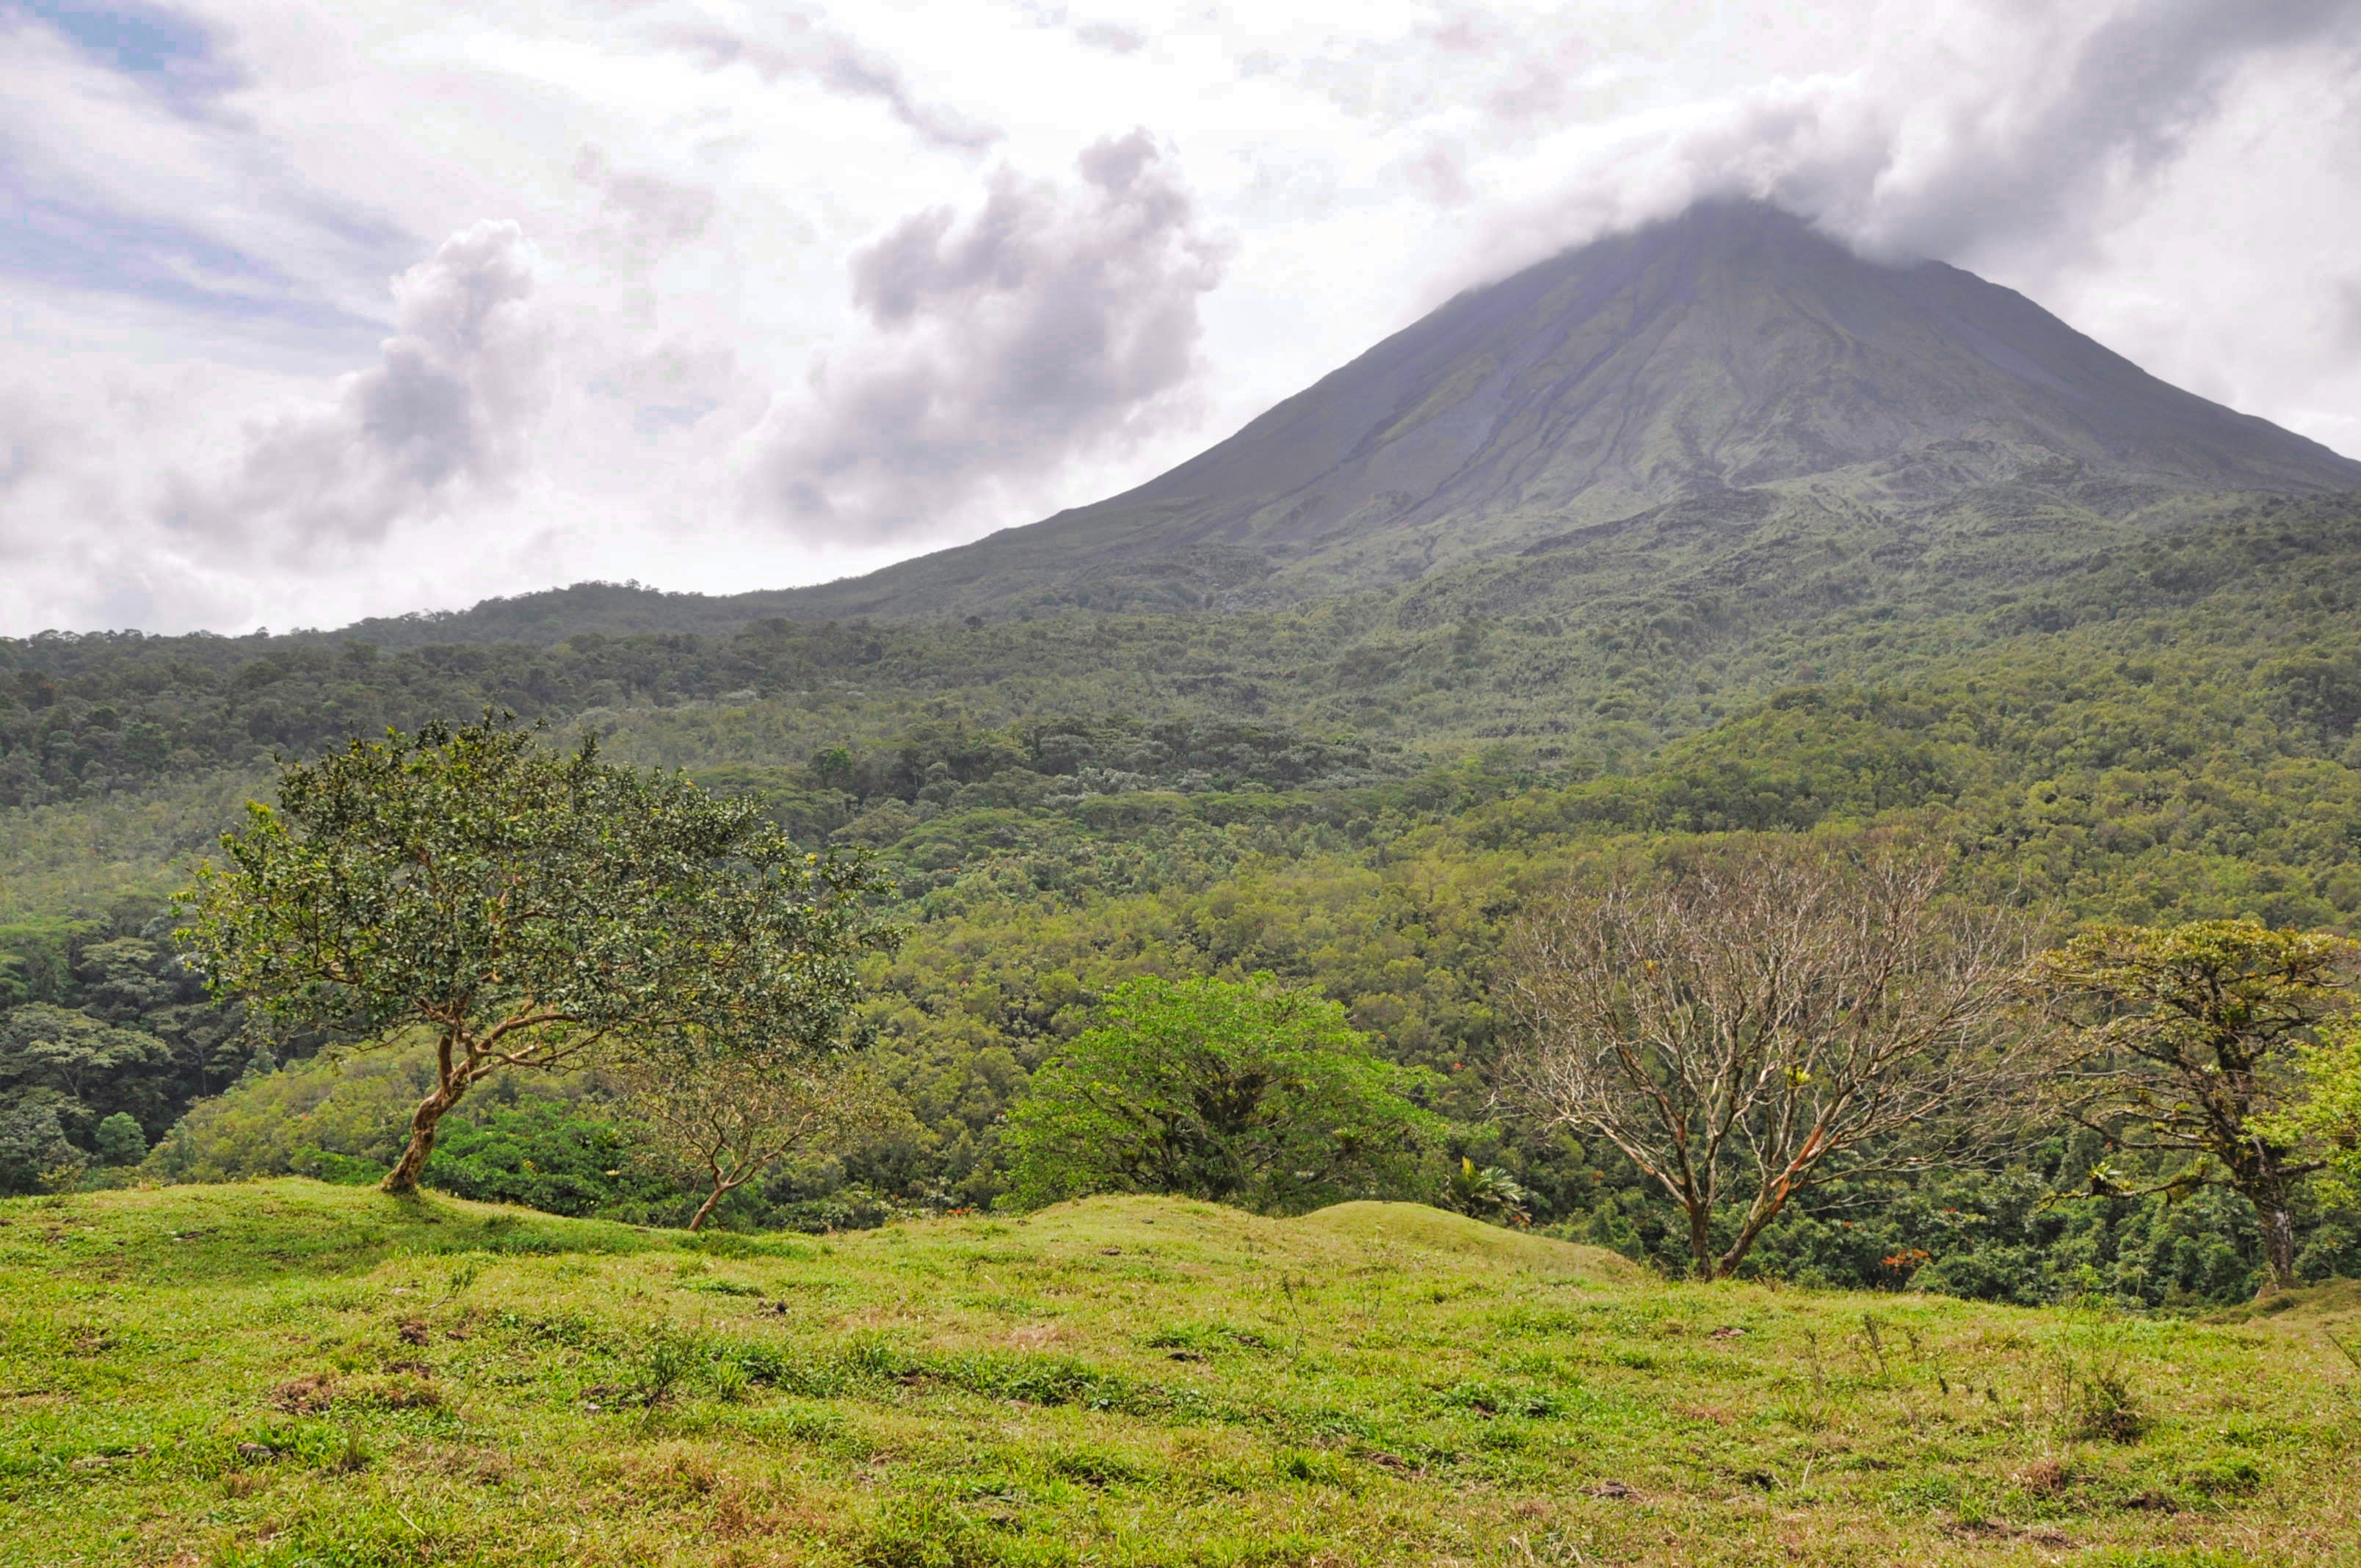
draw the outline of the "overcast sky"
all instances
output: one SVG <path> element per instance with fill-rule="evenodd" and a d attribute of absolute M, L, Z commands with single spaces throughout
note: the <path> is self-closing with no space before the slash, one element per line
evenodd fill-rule
<path fill-rule="evenodd" d="M 1875 255 L 1940 257 L 2015 288 L 2169 380 L 2361 455 L 2361 0 L 1782 0 L 1476 7 L 1447 4 L 784 4 L 530 0 L 463 7 L 376 0 L 127 5 L 0 0 L 0 630 L 321 626 L 598 577 L 719 593 L 840 576 L 1098 498 L 1152 477 L 1472 282 L 1709 193 L 1770 196 Z"/>

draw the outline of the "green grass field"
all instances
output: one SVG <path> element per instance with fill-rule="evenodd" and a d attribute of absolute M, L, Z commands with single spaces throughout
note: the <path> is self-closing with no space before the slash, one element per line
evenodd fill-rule
<path fill-rule="evenodd" d="M 10 1564 L 858 1563 L 899 1568 L 996 1563 L 2049 1563 L 2175 1566 L 2361 1563 L 2361 1376 L 2331 1338 L 2361 1349 L 2361 1286 L 2327 1287 L 2279 1310 L 2208 1323 L 1991 1308 L 1935 1298 L 1663 1284 L 1615 1257 L 1403 1204 L 1354 1204 L 1290 1222 L 1164 1199 L 1095 1200 L 1018 1219 L 950 1219 L 822 1240 L 684 1235 L 291 1180 L 0 1202 L 0 1562 Z"/>

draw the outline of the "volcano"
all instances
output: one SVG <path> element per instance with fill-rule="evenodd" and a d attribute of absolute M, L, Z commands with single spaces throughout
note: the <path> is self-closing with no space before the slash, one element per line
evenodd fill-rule
<path fill-rule="evenodd" d="M 1115 608 L 1293 598 L 1399 583 L 1667 505 L 1746 491 L 1772 500 L 1802 488 L 1886 515 L 1921 515 L 1993 486 L 2113 514 L 2173 493 L 2240 491 L 2292 494 L 2361 489 L 2361 466 L 2315 443 L 2167 385 L 2013 291 L 1942 263 L 1894 266 L 1861 258 L 1784 211 L 1755 203 L 1712 203 L 1646 230 L 1589 244 L 1455 299 L 1186 463 L 1123 495 L 868 576 L 777 596 L 788 614 L 901 614 L 1082 604 Z"/>

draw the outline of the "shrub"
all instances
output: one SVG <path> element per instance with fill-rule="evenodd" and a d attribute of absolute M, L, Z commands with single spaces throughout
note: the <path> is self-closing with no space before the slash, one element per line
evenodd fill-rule
<path fill-rule="evenodd" d="M 1247 981 L 1137 979 L 1116 990 L 1101 1021 L 1035 1075 L 1027 1096 L 1011 1113 L 1005 1136 L 1016 1201 L 1031 1206 L 1106 1190 L 1170 1193 L 1278 1212 L 1301 1212 L 1349 1198 L 1417 1196 L 1427 1185 L 1420 1167 L 1442 1124 L 1407 1098 L 1425 1085 L 1426 1074 L 1387 1062 L 1346 1021 L 1342 1006 L 1258 975 Z"/>

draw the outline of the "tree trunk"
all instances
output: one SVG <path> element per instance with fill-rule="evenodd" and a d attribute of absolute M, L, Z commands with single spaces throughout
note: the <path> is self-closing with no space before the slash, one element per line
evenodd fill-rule
<path fill-rule="evenodd" d="M 2258 1298 L 2295 1288 L 2298 1282 L 2294 1266 L 2295 1242 L 2292 1214 L 2283 1203 L 2258 1205 L 2267 1266 L 2267 1276 L 2257 1293 Z"/>
<path fill-rule="evenodd" d="M 732 1188 L 727 1185 L 716 1185 L 692 1218 L 687 1228 L 693 1234 L 699 1232 L 719 1201 Z"/>
<path fill-rule="evenodd" d="M 466 1087 L 465 1082 L 445 1082 L 422 1101 L 412 1114 L 409 1143 L 380 1185 L 385 1192 L 396 1195 L 414 1194 L 432 1152 L 439 1119 L 460 1101 Z"/>
<path fill-rule="evenodd" d="M 1711 1203 L 1686 1202 L 1684 1206 L 1688 1219 L 1695 1277 L 1702 1281 L 1716 1277 L 1710 1237 L 1712 1209 Z"/>
<path fill-rule="evenodd" d="M 1713 1278 L 1730 1278 L 1763 1233 L 1783 1212 L 1787 1200 L 1783 1194 L 1764 1212 L 1752 1212 L 1742 1223 L 1735 1239 L 1716 1265 Z"/>
<path fill-rule="evenodd" d="M 2290 1183 L 2280 1161 L 2279 1151 L 2260 1136 L 2252 1136 L 2243 1162 L 2230 1165 L 2234 1187 L 2254 1205 L 2259 1220 L 2266 1261 L 2266 1277 L 2258 1289 L 2258 1297 L 2292 1288 L 2298 1284 L 2294 1265 L 2295 1245 L 2293 1220 L 2289 1200 Z"/>

